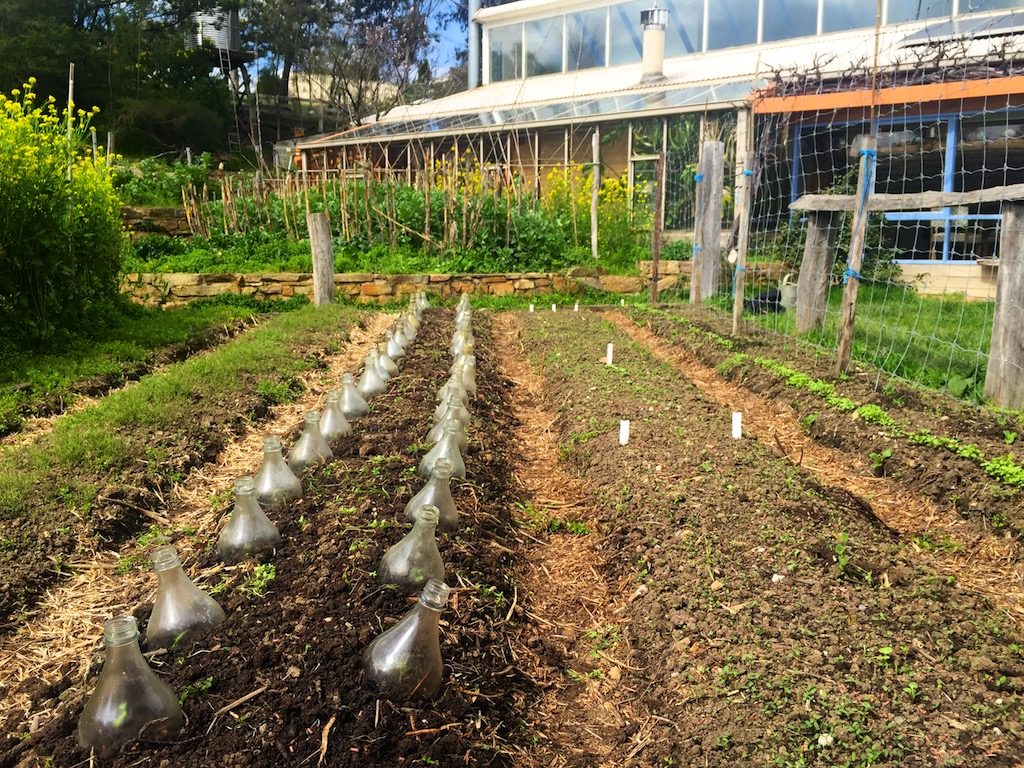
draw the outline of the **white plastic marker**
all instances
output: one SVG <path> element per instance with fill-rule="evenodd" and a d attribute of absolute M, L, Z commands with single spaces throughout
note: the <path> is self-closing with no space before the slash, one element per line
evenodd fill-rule
<path fill-rule="evenodd" d="M 742 439 L 742 412 L 733 412 L 732 417 L 732 439 Z"/>
<path fill-rule="evenodd" d="M 530 303 L 529 306 L 529 312 L 532 313 L 535 311 L 535 307 L 533 303 Z"/>
<path fill-rule="evenodd" d="M 629 443 L 630 429 L 630 420 L 620 420 L 619 445 L 624 446 Z"/>
<path fill-rule="evenodd" d="M 578 312 L 579 310 L 579 303 L 577 300 L 574 305 L 574 312 Z"/>
<path fill-rule="evenodd" d="M 625 301 L 624 299 L 620 299 L 620 304 L 621 306 L 625 306 Z"/>
<path fill-rule="evenodd" d="M 551 310 L 554 314 L 557 310 L 557 305 L 553 303 L 552 305 L 551 303 Z"/>
<path fill-rule="evenodd" d="M 613 343 L 608 343 L 606 353 L 606 365 L 612 365 L 613 359 Z"/>

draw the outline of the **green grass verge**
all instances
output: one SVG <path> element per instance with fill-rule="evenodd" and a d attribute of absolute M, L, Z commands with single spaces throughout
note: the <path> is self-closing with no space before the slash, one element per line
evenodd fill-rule
<path fill-rule="evenodd" d="M 302 305 L 306 301 L 263 302 L 240 296 L 225 296 L 195 302 L 184 308 L 171 310 L 145 308 L 123 301 L 95 318 L 77 334 L 56 340 L 46 348 L 30 350 L 4 349 L 6 364 L 0 371 L 0 434 L 17 431 L 26 415 L 59 412 L 73 399 L 75 390 L 102 392 L 142 373 L 158 358 L 160 352 L 178 345 L 211 346 L 201 340 L 205 333 L 259 313 L 287 311 Z"/>
<path fill-rule="evenodd" d="M 165 479 L 168 469 L 181 464 L 181 457 L 171 454 L 226 432 L 230 424 L 248 416 L 243 410 L 246 396 L 253 402 L 258 400 L 257 388 L 276 385 L 286 388 L 300 372 L 314 364 L 303 355 L 310 349 L 339 350 L 359 312 L 344 304 L 319 308 L 307 307 L 269 319 L 262 327 L 207 354 L 170 366 L 163 372 L 142 378 L 136 386 L 112 394 L 91 407 L 57 421 L 52 432 L 25 446 L 0 450 L 0 519 L 31 515 L 54 500 L 76 508 L 79 514 L 87 515 L 100 483 L 112 481 L 119 473 L 143 471 L 150 483 Z"/>

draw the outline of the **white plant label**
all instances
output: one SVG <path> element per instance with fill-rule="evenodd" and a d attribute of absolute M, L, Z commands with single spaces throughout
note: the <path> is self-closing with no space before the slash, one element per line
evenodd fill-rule
<path fill-rule="evenodd" d="M 529 305 L 529 312 L 532 313 L 535 311 L 535 307 L 533 303 L 532 303 L 530 304 Z"/>
<path fill-rule="evenodd" d="M 620 299 L 620 304 L 621 306 L 625 306 L 625 301 L 624 299 Z"/>
<path fill-rule="evenodd" d="M 608 343 L 606 353 L 606 365 L 613 365 L 613 343 Z"/>
<path fill-rule="evenodd" d="M 620 446 L 624 446 L 628 444 L 630 435 L 630 420 L 620 420 L 619 442 Z"/>
<path fill-rule="evenodd" d="M 554 314 L 557 310 L 557 305 L 553 303 L 551 306 L 551 310 Z"/>
<path fill-rule="evenodd" d="M 732 417 L 732 438 L 737 440 L 742 438 L 742 412 L 733 412 Z"/>
<path fill-rule="evenodd" d="M 574 312 L 578 312 L 579 310 L 579 303 L 577 300 L 574 305 Z"/>

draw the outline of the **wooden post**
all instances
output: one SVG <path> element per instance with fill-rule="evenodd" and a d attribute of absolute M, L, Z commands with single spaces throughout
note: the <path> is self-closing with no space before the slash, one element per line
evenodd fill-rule
<path fill-rule="evenodd" d="M 823 327 L 827 308 L 828 281 L 834 259 L 838 233 L 839 216 L 835 212 L 813 211 L 808 213 L 808 229 L 797 284 L 796 313 L 796 330 L 799 335 Z"/>
<path fill-rule="evenodd" d="M 106 162 L 108 168 L 112 163 L 112 159 L 114 151 L 114 131 L 107 131 Z"/>
<path fill-rule="evenodd" d="M 95 127 L 90 128 L 92 151 L 92 160 L 94 164 L 98 161 L 98 142 L 97 133 Z"/>
<path fill-rule="evenodd" d="M 665 152 L 660 152 L 658 158 L 656 166 L 654 196 L 655 194 L 652 239 L 652 270 L 650 294 L 651 303 L 656 304 L 658 299 L 659 263 L 660 263 L 661 243 L 663 227 L 663 205 L 665 178 Z"/>
<path fill-rule="evenodd" d="M 330 226 L 327 216 L 323 213 L 307 213 L 306 218 L 312 252 L 313 270 L 313 305 L 320 306 L 331 303 L 334 296 L 334 257 Z"/>
<path fill-rule="evenodd" d="M 695 212 L 693 242 L 693 250 L 690 267 L 690 301 L 697 306 L 702 302 L 700 279 L 704 236 L 704 220 L 707 203 L 705 192 L 707 188 L 705 181 L 706 159 L 703 152 L 697 163 L 697 171 L 694 178 L 695 190 Z"/>
<path fill-rule="evenodd" d="M 853 216 L 853 222 L 847 269 L 844 274 L 845 285 L 842 303 L 836 366 L 835 371 L 837 375 L 847 373 L 851 359 L 855 321 L 857 296 L 860 280 L 860 270 L 862 265 L 865 236 L 869 217 L 868 210 L 869 199 L 874 190 L 874 175 L 876 160 L 877 143 L 875 137 L 868 137 L 861 151 L 861 156 L 856 203 Z"/>
<path fill-rule="evenodd" d="M 754 175 L 754 161 L 755 155 L 753 151 L 747 151 L 741 182 L 741 202 L 735 271 L 735 291 L 733 307 L 733 314 L 732 335 L 736 336 L 741 330 L 744 298 L 747 255 L 749 244 L 749 236 L 754 195 L 756 190 L 753 183 Z"/>
<path fill-rule="evenodd" d="M 705 155 L 708 160 L 705 192 L 708 203 L 705 210 L 703 239 L 701 257 L 701 296 L 707 299 L 713 297 L 719 290 L 721 278 L 721 241 L 724 181 L 724 143 L 717 141 L 705 143 Z"/>
<path fill-rule="evenodd" d="M 1006 202 L 1003 206 L 999 250 L 999 267 L 996 304 L 984 393 L 997 407 L 1018 410 L 1024 408 L 1024 327 L 1021 323 L 1021 311 L 1024 306 L 1024 214 L 1024 202 Z"/>
<path fill-rule="evenodd" d="M 190 166 L 192 165 L 192 152 L 190 147 L 186 147 L 185 153 L 186 155 L 186 164 Z"/>
<path fill-rule="evenodd" d="M 601 168 L 600 163 L 600 126 L 595 126 L 592 138 L 592 171 L 593 175 L 592 184 L 591 217 L 591 249 L 593 259 L 597 260 L 599 256 L 599 197 Z"/>

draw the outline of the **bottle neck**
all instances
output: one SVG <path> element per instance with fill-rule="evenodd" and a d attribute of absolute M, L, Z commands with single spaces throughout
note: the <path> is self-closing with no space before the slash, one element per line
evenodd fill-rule
<path fill-rule="evenodd" d="M 105 658 L 103 670 L 122 668 L 128 665 L 146 664 L 139 645 L 137 636 L 136 639 L 122 644 L 112 645 L 107 645 L 105 651 Z"/>
<path fill-rule="evenodd" d="M 186 583 L 191 585 L 191 581 L 184 572 L 181 565 L 156 571 L 159 588 L 169 588 L 181 585 Z"/>
<path fill-rule="evenodd" d="M 442 610 L 424 604 L 421 598 L 416 604 L 410 613 L 410 617 L 414 619 L 418 625 L 420 629 L 425 629 L 438 630 L 439 626 L 439 621 Z"/>

